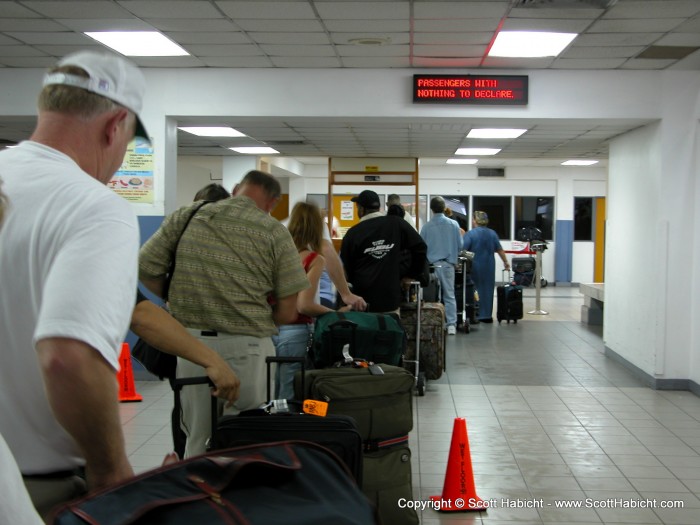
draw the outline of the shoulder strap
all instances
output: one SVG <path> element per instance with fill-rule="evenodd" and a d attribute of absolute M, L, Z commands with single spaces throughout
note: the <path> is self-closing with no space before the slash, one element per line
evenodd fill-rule
<path fill-rule="evenodd" d="M 179 235 L 174 247 L 168 270 L 163 287 L 163 299 L 167 301 L 171 282 L 175 270 L 177 253 L 178 246 L 182 236 L 193 218 L 200 209 L 205 205 L 214 201 L 203 201 L 195 207 L 187 219 L 184 226 Z"/>
<path fill-rule="evenodd" d="M 319 254 L 317 252 L 311 251 L 304 259 L 302 262 L 304 270 L 308 273 L 308 269 L 312 263 L 316 258 Z"/>

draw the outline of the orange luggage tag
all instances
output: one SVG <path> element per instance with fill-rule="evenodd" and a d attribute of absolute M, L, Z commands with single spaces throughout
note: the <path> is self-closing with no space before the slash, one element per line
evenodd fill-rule
<path fill-rule="evenodd" d="M 303 403 L 303 412 L 307 414 L 323 417 L 327 416 L 328 407 L 328 403 L 323 401 L 318 400 L 306 399 Z"/>

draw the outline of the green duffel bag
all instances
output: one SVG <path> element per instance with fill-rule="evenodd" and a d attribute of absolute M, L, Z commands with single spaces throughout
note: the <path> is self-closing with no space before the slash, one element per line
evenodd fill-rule
<path fill-rule="evenodd" d="M 310 361 L 314 368 L 325 368 L 346 360 L 343 350 L 344 345 L 349 345 L 348 355 L 355 359 L 359 359 L 396 366 L 400 366 L 405 348 L 405 333 L 398 319 L 388 314 L 349 311 L 351 312 L 331 312 L 318 317 L 315 322 L 313 340 L 309 350 Z"/>
<path fill-rule="evenodd" d="M 412 403 L 413 399 L 414 376 L 404 368 L 387 365 L 379 365 L 384 373 L 380 375 L 373 374 L 369 368 L 344 367 L 305 371 L 305 392 L 301 388 L 301 371 L 295 375 L 295 398 L 320 400 L 328 403 L 328 414 L 338 414 L 350 416 L 356 421 L 361 438 L 365 444 L 407 435 L 413 427 Z"/>

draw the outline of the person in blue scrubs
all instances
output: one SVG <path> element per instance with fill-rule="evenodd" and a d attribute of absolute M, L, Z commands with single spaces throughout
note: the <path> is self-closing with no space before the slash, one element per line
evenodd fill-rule
<path fill-rule="evenodd" d="M 473 215 L 472 228 L 463 236 L 463 249 L 475 253 L 472 263 L 471 276 L 479 297 L 479 322 L 493 323 L 492 313 L 495 282 L 495 259 L 493 254 L 497 253 L 503 261 L 505 270 L 511 270 L 508 260 L 496 232 L 488 227 L 488 215 L 482 211 L 475 211 Z"/>

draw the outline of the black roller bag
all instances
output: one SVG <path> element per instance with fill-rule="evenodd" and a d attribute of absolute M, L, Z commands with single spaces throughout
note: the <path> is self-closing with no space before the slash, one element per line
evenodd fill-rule
<path fill-rule="evenodd" d="M 126 481 L 94 492 L 81 499 L 65 504 L 54 511 L 49 523 L 56 525 L 198 525 L 248 524 L 253 525 L 364 525 L 377 523 L 375 510 L 357 486 L 343 462 L 326 448 L 314 443 L 289 441 L 254 445 L 212 452 L 148 471 Z"/>
<path fill-rule="evenodd" d="M 511 321 L 517 323 L 518 320 L 523 318 L 523 287 L 512 282 L 509 274 L 504 284 L 497 287 L 497 320 L 500 325 L 501 320 Z"/>
<path fill-rule="evenodd" d="M 331 415 L 324 417 L 302 413 L 301 402 L 294 400 L 275 400 L 267 403 L 263 408 L 245 411 L 238 415 L 213 416 L 217 427 L 212 429 L 212 436 L 207 450 L 216 450 L 284 440 L 300 440 L 314 442 L 329 449 L 342 459 L 359 485 L 362 479 L 363 454 L 362 441 L 356 422 L 352 418 L 345 415 Z M 287 357 L 267 357 L 267 381 L 269 393 L 271 386 L 270 363 L 303 362 L 303 358 Z M 212 398 L 212 410 L 216 409 L 216 398 Z M 199 378 L 200 383 L 208 378 Z"/>
<path fill-rule="evenodd" d="M 416 525 L 420 522 L 414 509 L 398 507 L 397 503 L 402 497 L 407 501 L 413 499 L 411 471 L 411 451 L 408 445 L 408 434 L 413 426 L 412 402 L 415 380 L 412 374 L 404 368 L 388 365 L 369 364 L 360 360 L 344 366 L 306 371 L 303 387 L 300 372 L 295 378 L 295 396 L 304 399 L 313 399 L 328 402 L 328 414 L 345 414 L 356 420 L 364 444 L 363 481 L 361 486 L 364 493 L 376 506 L 382 525 Z"/>

